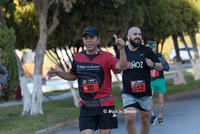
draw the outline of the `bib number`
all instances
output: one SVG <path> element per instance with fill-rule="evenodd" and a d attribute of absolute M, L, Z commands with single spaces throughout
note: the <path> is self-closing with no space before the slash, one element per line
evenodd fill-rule
<path fill-rule="evenodd" d="M 151 71 L 151 78 L 155 78 L 159 76 L 159 71 L 157 71 L 154 69 L 152 70 Z"/>
<path fill-rule="evenodd" d="M 131 81 L 131 84 L 132 92 L 137 93 L 141 92 L 145 92 L 146 91 L 145 82 L 144 80 L 138 80 L 134 81 Z"/>
<path fill-rule="evenodd" d="M 83 89 L 84 93 L 92 93 L 100 91 L 99 90 L 98 82 L 94 79 L 89 79 L 91 80 L 83 80 Z"/>

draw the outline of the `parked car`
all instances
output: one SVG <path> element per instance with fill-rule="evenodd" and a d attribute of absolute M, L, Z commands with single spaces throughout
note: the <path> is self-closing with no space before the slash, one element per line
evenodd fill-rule
<path fill-rule="evenodd" d="M 185 47 L 186 46 L 179 46 L 179 50 L 180 56 L 181 58 L 183 63 L 190 60 L 188 53 Z M 170 61 L 174 61 L 175 63 L 176 59 L 176 53 L 174 48 L 170 51 L 169 58 Z M 192 45 L 188 45 L 188 47 L 190 51 L 190 53 L 194 60 L 194 55 L 193 46 Z M 200 54 L 200 47 L 197 47 L 199 52 L 199 56 Z"/>

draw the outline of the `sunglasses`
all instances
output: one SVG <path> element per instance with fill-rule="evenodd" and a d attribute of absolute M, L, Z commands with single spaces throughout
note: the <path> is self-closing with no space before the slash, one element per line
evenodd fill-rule
<path fill-rule="evenodd" d="M 156 44 L 150 44 L 152 45 L 148 44 L 147 46 L 154 46 L 155 48 Z"/>

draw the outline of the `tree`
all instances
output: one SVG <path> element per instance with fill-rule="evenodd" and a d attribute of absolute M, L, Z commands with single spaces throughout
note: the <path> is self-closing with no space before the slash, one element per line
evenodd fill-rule
<path fill-rule="evenodd" d="M 194 79 L 196 80 L 200 79 L 200 74 L 199 76 L 200 72 L 198 70 L 198 63 L 196 62 L 195 61 L 192 57 L 186 43 L 184 39 L 183 33 L 187 33 L 188 32 L 189 34 L 188 30 L 190 31 L 191 29 L 195 29 L 195 27 L 198 27 L 198 22 L 197 22 L 198 20 L 193 19 L 196 18 L 200 18 L 198 17 L 199 15 L 199 11 L 196 9 L 194 9 L 194 5 L 190 5 L 192 4 L 188 1 L 181 1 L 180 7 L 181 13 L 179 16 L 178 22 L 179 20 L 178 25 L 179 29 L 181 29 L 178 33 L 179 36 L 181 40 L 185 46 L 185 47 L 187 50 L 190 57 L 190 61 L 192 65 L 194 72 Z M 197 53 L 197 55 L 198 55 L 197 46 L 195 45 L 193 45 L 195 53 Z M 192 38 L 194 36 L 190 36 L 192 40 Z M 198 56 L 197 56 L 194 58 L 198 58 Z M 192 27 L 191 25 L 192 23 Z M 195 44 L 194 42 L 193 44 Z"/>
<path fill-rule="evenodd" d="M 8 101 L 14 98 L 15 94 L 15 90 L 16 92 L 18 85 L 19 87 L 19 75 L 17 69 L 18 69 L 16 66 L 17 62 L 14 54 L 12 50 L 13 46 L 13 45 L 15 42 L 16 35 L 15 37 L 13 28 L 9 29 L 7 27 L 0 23 L 0 57 L 0 62 L 5 68 L 8 72 L 8 75 L 7 80 L 2 89 L 2 92 L 0 92 L 1 93 L 0 100 L 1 102 Z"/>
<path fill-rule="evenodd" d="M 160 42 L 163 46 L 165 39 L 171 34 L 169 34 L 171 30 L 167 24 L 169 23 L 168 17 L 169 13 L 167 6 L 168 6 L 165 0 L 156 0 L 152 1 L 141 1 L 141 3 L 140 3 L 144 13 L 144 16 L 145 20 L 141 28 L 144 44 L 145 44 L 149 43 L 147 42 L 153 40 L 157 42 L 157 46 Z M 162 52 L 162 49 L 161 50 Z"/>
<path fill-rule="evenodd" d="M 23 20 L 20 19 L 20 17 L 25 18 L 27 17 L 22 17 L 24 13 L 23 11 L 23 7 L 18 3 L 16 2 L 18 1 L 13 2 L 13 0 L 8 0 L 10 1 L 4 1 L 3 5 L 2 3 L 1 6 L 2 8 L 7 17 L 4 20 L 8 23 L 6 23 L 8 27 L 12 27 L 17 31 L 16 34 L 17 35 L 16 42 L 12 48 L 14 54 L 17 61 L 18 69 L 20 84 L 21 89 L 24 95 L 23 96 L 24 103 L 23 108 L 22 114 L 20 115 L 29 115 L 31 107 L 31 96 L 29 90 L 28 92 L 27 82 L 23 68 L 19 58 L 16 53 L 15 51 L 15 47 L 17 47 L 20 49 L 25 48 L 21 46 L 24 46 L 25 42 L 22 42 L 19 43 L 20 38 L 21 40 L 22 41 L 27 40 L 25 37 L 25 39 L 21 36 L 26 35 L 27 35 L 23 27 L 20 27 L 19 22 L 25 22 L 23 18 Z M 24 31 L 21 32 L 22 28 Z M 26 10 L 26 6 L 24 9 Z M 29 42 L 30 44 L 30 39 Z M 26 14 L 25 16 L 27 16 Z M 29 31 L 28 29 L 27 31 Z M 20 10 L 17 10 L 18 9 Z M 16 22 L 18 23 L 15 23 Z M 23 25 L 24 27 L 24 24 Z M 24 34 L 21 34 L 22 33 Z"/>
<path fill-rule="evenodd" d="M 62 0 L 55 1 L 55 0 L 48 1 L 50 0 L 34 0 L 34 6 L 36 10 L 38 16 L 39 24 L 39 37 L 36 48 L 35 53 L 35 57 L 34 64 L 35 62 L 34 73 L 34 77 L 33 75 L 34 80 L 33 84 L 34 84 L 32 95 L 32 104 L 30 114 L 33 115 L 43 115 L 42 104 L 42 91 L 41 87 L 42 83 L 42 68 L 44 56 L 46 48 L 47 39 L 50 34 L 54 31 L 57 26 L 58 26 L 59 22 L 57 18 L 58 14 L 58 11 L 61 3 L 62 1 L 64 6 L 66 10 L 70 12 L 71 8 L 72 10 L 73 4 L 73 3 L 77 2 L 74 0 L 67 0 L 69 1 L 64 0 L 60 1 Z M 56 4 L 56 8 L 55 8 L 53 17 L 52 22 L 48 23 L 52 25 L 49 25 L 47 23 L 47 19 L 49 11 L 49 8 L 54 4 Z M 125 0 L 114 0 L 115 4 L 115 5 L 124 1 Z M 79 2 L 83 2 L 84 4 L 84 0 Z"/>
<path fill-rule="evenodd" d="M 188 34 L 191 40 L 193 47 L 193 48 L 195 55 L 194 54 L 195 58 L 194 63 L 196 67 L 197 71 L 193 73 L 196 73 L 196 79 L 200 79 L 200 64 L 199 51 L 198 53 L 196 38 L 195 39 L 196 33 L 200 32 L 199 31 L 199 26 L 200 16 L 199 18 L 200 14 L 200 0 L 188 0 L 189 10 L 188 16 L 190 16 L 190 20 L 187 24 L 187 30 L 185 30 Z"/>
<path fill-rule="evenodd" d="M 178 72 L 175 74 L 174 81 L 174 85 L 183 85 L 187 84 L 187 83 L 184 78 L 184 76 L 182 70 L 182 61 L 180 57 L 178 43 L 177 39 L 178 37 L 178 33 L 186 28 L 186 26 L 183 20 L 181 15 L 182 15 L 183 8 L 182 5 L 184 1 L 180 0 L 175 1 L 171 0 L 169 2 L 168 0 L 170 7 L 168 7 L 168 12 L 172 14 L 171 16 L 170 23 L 168 24 L 172 24 L 172 25 L 170 33 L 172 35 L 173 43 L 174 41 L 174 46 L 176 54 L 176 60 L 177 68 Z"/>
<path fill-rule="evenodd" d="M 177 34 L 173 34 L 172 37 L 173 38 L 174 46 L 176 53 L 176 59 L 177 63 L 176 61 L 178 71 L 179 72 L 175 73 L 174 81 L 174 85 L 186 85 L 187 83 L 184 78 L 182 71 L 182 63 L 179 52 L 178 43 L 177 39 L 178 35 Z"/>

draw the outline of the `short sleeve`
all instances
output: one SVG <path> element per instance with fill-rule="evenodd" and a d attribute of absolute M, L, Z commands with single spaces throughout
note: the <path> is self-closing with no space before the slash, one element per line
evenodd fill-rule
<path fill-rule="evenodd" d="M 75 63 L 75 60 L 73 60 L 72 64 L 72 68 L 70 69 L 70 73 L 74 74 L 76 77 L 77 75 Z"/>

